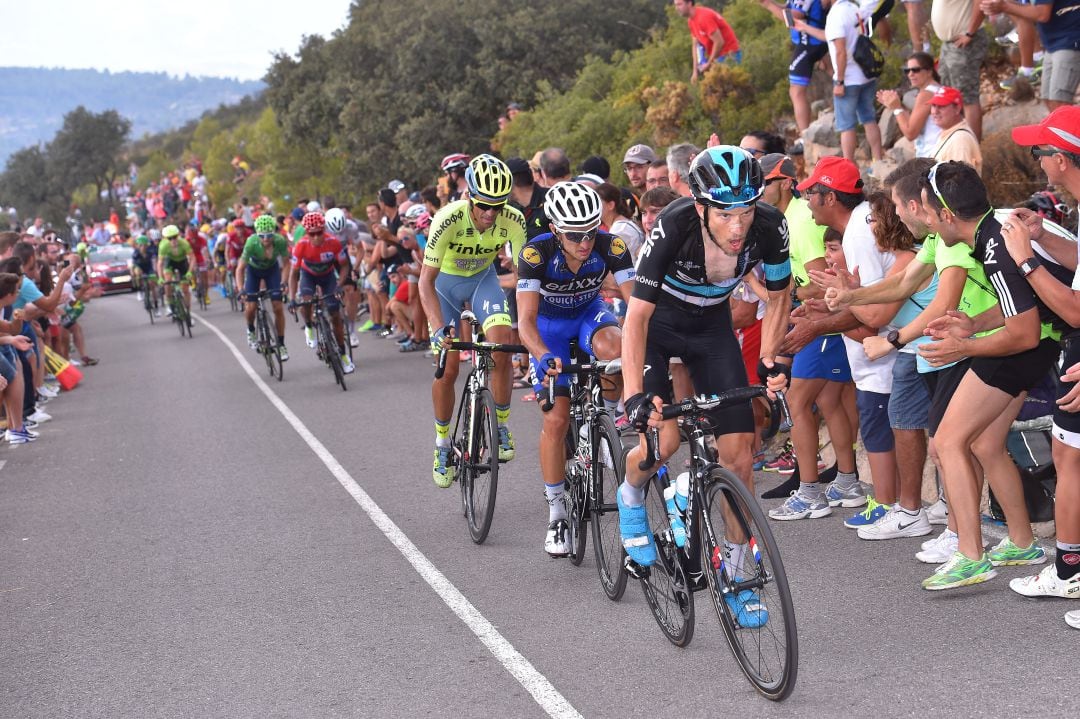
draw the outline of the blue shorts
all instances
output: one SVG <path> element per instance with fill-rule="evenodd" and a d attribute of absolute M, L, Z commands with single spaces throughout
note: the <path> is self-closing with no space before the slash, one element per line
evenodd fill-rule
<path fill-rule="evenodd" d="M 800 379 L 821 379 L 838 382 L 851 382 L 851 375 L 842 335 L 828 335 L 814 340 L 794 356 L 792 367 L 792 377 Z"/>
<path fill-rule="evenodd" d="M 282 297 L 281 280 L 281 267 L 275 264 L 269 268 L 260 270 L 250 265 L 246 267 L 244 290 L 248 302 L 256 302 L 261 283 L 265 282 L 266 287 L 273 301 L 281 301 Z M 300 280 L 302 286 L 303 275 Z"/>
<path fill-rule="evenodd" d="M 865 125 L 877 121 L 874 104 L 876 91 L 876 79 L 861 85 L 845 85 L 845 93 L 843 97 L 833 96 L 835 119 L 835 128 L 837 132 L 852 130 L 856 127 L 856 120 L 861 124 Z"/>
<path fill-rule="evenodd" d="M 319 276 L 311 274 L 301 268 L 298 286 L 298 291 L 301 297 L 307 299 L 315 296 L 315 287 L 321 288 L 323 296 L 326 297 L 325 307 L 328 312 L 336 312 L 340 306 L 340 302 L 336 295 L 338 286 L 336 273 L 332 272 Z"/>
<path fill-rule="evenodd" d="M 924 379 L 917 371 L 915 353 L 899 352 L 894 363 L 892 389 L 889 400 L 888 411 L 890 426 L 897 430 L 924 430 L 928 428 L 928 420 L 930 401 L 930 395 Z"/>
<path fill-rule="evenodd" d="M 872 453 L 887 452 L 894 450 L 894 438 L 889 423 L 888 410 L 890 394 L 865 391 L 856 389 L 856 403 L 859 415 L 860 425 L 860 432 L 865 450 Z"/>
<path fill-rule="evenodd" d="M 725 63 L 737 65 L 741 64 L 742 56 L 741 49 L 731 53 L 727 53 L 719 56 L 714 59 L 714 63 Z M 697 52 L 697 63 L 699 66 L 707 61 L 707 55 L 700 44 L 696 44 Z"/>
<path fill-rule="evenodd" d="M 469 302 L 471 311 L 477 318 L 485 332 L 493 326 L 511 326 L 511 318 L 506 305 L 506 297 L 501 287 L 494 267 L 490 266 L 479 274 L 468 276 L 453 275 L 442 272 L 435 278 L 435 288 L 439 299 L 444 323 L 458 327 L 463 304 Z"/>
<path fill-rule="evenodd" d="M 570 318 L 537 316 L 537 325 L 539 336 L 551 353 L 562 361 L 563 367 L 571 364 L 570 347 L 571 342 L 576 340 L 578 348 L 591 355 L 593 354 L 592 340 L 598 330 L 610 326 L 619 326 L 615 316 L 607 309 L 607 305 L 598 296 L 594 301 L 585 307 L 577 317 Z M 531 357 L 534 378 L 543 378 L 548 368 L 541 368 L 538 363 L 539 358 Z M 561 374 L 556 378 L 556 387 L 569 387 L 570 375 Z M 534 389 L 538 394 L 543 390 L 543 385 L 534 381 Z"/>

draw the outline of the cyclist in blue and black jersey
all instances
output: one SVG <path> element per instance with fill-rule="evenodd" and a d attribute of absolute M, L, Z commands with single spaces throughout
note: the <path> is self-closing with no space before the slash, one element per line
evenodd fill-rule
<path fill-rule="evenodd" d="M 623 373 L 626 412 L 635 428 L 643 434 L 651 426 L 659 427 L 661 463 L 677 451 L 680 439 L 676 421 L 661 421 L 657 409 L 673 399 L 668 372 L 669 358 L 679 356 L 690 372 L 696 392 L 709 395 L 749 384 L 732 324 L 728 298 L 745 276 L 762 263 L 768 298 L 762 329 L 758 375 L 773 391 L 785 387 L 787 369 L 774 363 L 788 324 L 790 272 L 787 223 L 781 211 L 759 201 L 765 184 L 760 166 L 747 150 L 724 144 L 698 154 L 690 165 L 689 184 L 693 197 L 676 200 L 662 211 L 640 254 L 634 288 L 624 324 Z M 644 485 L 660 464 L 642 472 L 637 465 L 647 457 L 645 437 L 626 456 L 626 475 L 617 497 L 624 546 L 632 560 L 646 567 L 656 560 L 656 549 L 644 507 Z M 749 401 L 711 413 L 719 462 L 742 479 L 752 492 L 753 412 Z M 760 626 L 767 619 L 752 592 L 745 591 L 730 600 L 742 626 Z M 743 537 L 725 538 L 726 568 L 737 576 L 748 548 Z"/>
<path fill-rule="evenodd" d="M 541 394 L 545 383 L 555 382 L 555 406 L 544 415 L 540 443 L 540 462 L 549 508 L 549 521 L 544 550 L 555 558 L 569 554 L 567 511 L 565 503 L 565 438 L 569 421 L 569 377 L 558 375 L 563 366 L 570 364 L 571 342 L 575 341 L 581 350 L 600 359 L 615 359 L 620 354 L 621 334 L 617 319 L 598 294 L 610 274 L 628 302 L 635 273 L 630 252 L 621 238 L 599 230 L 602 212 L 601 197 L 589 186 L 572 182 L 559 182 L 548 190 L 543 208 L 551 230 L 532 239 L 519 252 L 517 294 L 520 338 L 532 356 L 535 392 Z M 617 388 L 604 400 L 613 413 L 618 401 Z"/>
<path fill-rule="evenodd" d="M 157 257 L 157 247 L 151 243 L 146 235 L 140 235 L 135 238 L 132 259 L 132 266 L 144 280 L 139 298 L 142 299 L 142 292 L 151 292 L 151 301 L 154 306 L 154 316 L 160 316 L 160 310 L 157 303 L 156 292 L 157 277 L 156 273 Z"/>

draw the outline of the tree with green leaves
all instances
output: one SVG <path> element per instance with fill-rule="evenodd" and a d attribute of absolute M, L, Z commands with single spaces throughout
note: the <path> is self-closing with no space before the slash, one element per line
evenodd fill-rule
<path fill-rule="evenodd" d="M 68 196 L 77 188 L 86 184 L 93 184 L 100 198 L 107 196 L 110 203 L 117 202 L 113 190 L 113 183 L 124 171 L 121 167 L 121 155 L 131 129 L 131 122 L 112 109 L 99 113 L 90 112 L 83 105 L 65 115 L 63 125 L 47 148 L 48 173 L 56 188 Z"/>

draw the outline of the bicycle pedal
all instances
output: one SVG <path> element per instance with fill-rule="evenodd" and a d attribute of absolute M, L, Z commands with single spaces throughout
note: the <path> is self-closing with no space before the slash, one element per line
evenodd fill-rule
<path fill-rule="evenodd" d="M 624 569 L 630 577 L 640 580 L 647 580 L 651 573 L 651 567 L 643 566 L 634 561 L 627 555 L 624 559 Z"/>

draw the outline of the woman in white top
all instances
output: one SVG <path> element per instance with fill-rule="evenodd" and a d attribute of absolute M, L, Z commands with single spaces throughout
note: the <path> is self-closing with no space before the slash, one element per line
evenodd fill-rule
<path fill-rule="evenodd" d="M 937 123 L 930 121 L 930 101 L 940 86 L 940 78 L 935 70 L 933 57 L 926 53 L 918 52 L 909 56 L 904 64 L 903 70 L 912 86 L 918 90 L 913 108 L 909 110 L 903 106 L 898 92 L 894 90 L 880 90 L 877 94 L 878 101 L 892 111 L 903 135 L 914 143 L 916 157 L 931 157 L 941 131 Z"/>
<path fill-rule="evenodd" d="M 635 261 L 644 242 L 644 233 L 640 226 L 630 216 L 630 212 L 619 188 L 606 182 L 596 187 L 596 191 L 600 195 L 602 203 L 602 215 L 601 222 L 608 232 L 621 238 L 630 250 Z"/>

